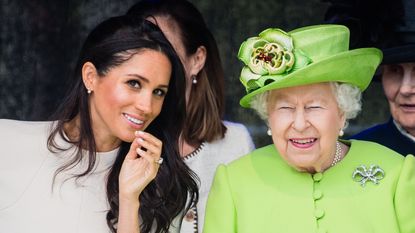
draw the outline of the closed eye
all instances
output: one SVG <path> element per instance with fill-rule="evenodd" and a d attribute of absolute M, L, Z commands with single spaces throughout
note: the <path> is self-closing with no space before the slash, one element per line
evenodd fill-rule
<path fill-rule="evenodd" d="M 285 106 L 282 106 L 278 107 L 278 109 L 283 110 L 290 110 L 295 109 L 293 107 Z"/>

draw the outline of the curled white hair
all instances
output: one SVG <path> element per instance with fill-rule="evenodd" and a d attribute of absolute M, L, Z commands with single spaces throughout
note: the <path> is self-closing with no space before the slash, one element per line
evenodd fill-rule
<path fill-rule="evenodd" d="M 345 128 L 347 127 L 348 123 L 347 121 L 356 117 L 361 109 L 361 93 L 362 93 L 358 87 L 354 85 L 345 83 L 331 82 L 333 89 L 333 93 L 337 101 L 338 106 L 340 110 L 345 117 L 346 121 Z M 267 92 L 261 93 L 253 97 L 250 104 L 251 108 L 255 110 L 260 117 L 265 121 L 267 121 L 268 115 L 267 109 L 269 92 L 268 90 Z"/>

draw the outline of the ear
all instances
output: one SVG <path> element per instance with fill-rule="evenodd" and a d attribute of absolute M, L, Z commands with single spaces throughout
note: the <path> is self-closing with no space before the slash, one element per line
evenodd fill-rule
<path fill-rule="evenodd" d="M 203 46 L 199 46 L 196 51 L 192 56 L 191 54 L 192 69 L 191 67 L 190 74 L 193 75 L 197 75 L 203 68 L 205 64 L 207 53 L 206 48 Z"/>
<path fill-rule="evenodd" d="M 346 125 L 346 116 L 344 112 L 342 112 L 340 116 L 340 121 L 341 123 L 340 124 L 341 128 L 339 129 L 344 129 Z"/>
<path fill-rule="evenodd" d="M 87 90 L 89 90 L 93 91 L 96 84 L 96 82 L 98 78 L 98 74 L 96 69 L 92 62 L 85 62 L 82 68 L 82 77 L 84 85 Z"/>

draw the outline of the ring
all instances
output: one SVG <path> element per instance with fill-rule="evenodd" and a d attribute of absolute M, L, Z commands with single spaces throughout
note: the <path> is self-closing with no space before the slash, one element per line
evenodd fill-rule
<path fill-rule="evenodd" d="M 163 158 L 160 157 L 158 160 L 155 160 L 155 163 L 159 164 L 160 166 L 163 162 Z"/>

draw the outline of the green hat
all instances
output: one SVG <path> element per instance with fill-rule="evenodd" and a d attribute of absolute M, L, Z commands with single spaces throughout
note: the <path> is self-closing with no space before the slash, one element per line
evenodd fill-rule
<path fill-rule="evenodd" d="M 273 28 L 265 30 L 259 34 L 259 37 L 252 37 L 243 42 L 238 53 L 238 57 L 245 65 L 241 72 L 240 80 L 246 89 L 247 93 L 240 101 L 241 106 L 249 108 L 252 97 L 260 93 L 270 90 L 288 87 L 331 81 L 349 83 L 355 85 L 363 91 L 369 84 L 382 58 L 382 53 L 379 49 L 373 48 L 364 48 L 349 50 L 349 31 L 347 27 L 340 25 L 317 25 L 297 29 L 287 33 L 279 29 Z"/>

